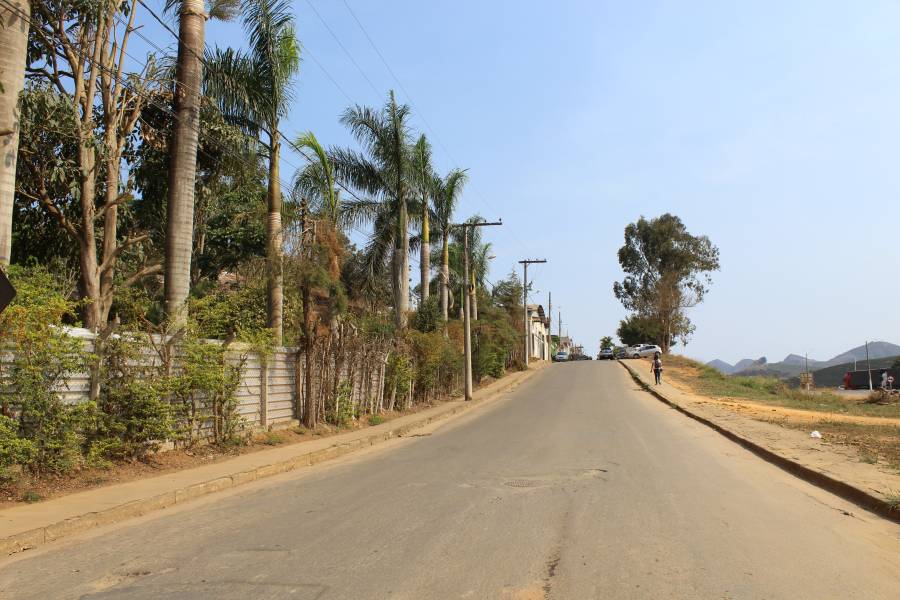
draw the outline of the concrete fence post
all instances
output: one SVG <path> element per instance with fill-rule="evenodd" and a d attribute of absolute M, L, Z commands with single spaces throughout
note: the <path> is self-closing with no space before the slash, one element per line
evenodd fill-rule
<path fill-rule="evenodd" d="M 268 408 L 269 368 L 268 361 L 264 360 L 260 356 L 260 389 L 259 412 L 260 427 L 264 429 L 268 429 Z"/>

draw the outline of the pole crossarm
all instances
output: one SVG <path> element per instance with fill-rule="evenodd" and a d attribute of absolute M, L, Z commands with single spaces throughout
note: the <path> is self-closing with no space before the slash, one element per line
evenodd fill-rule
<path fill-rule="evenodd" d="M 502 220 L 495 222 L 481 222 L 463 223 L 451 224 L 449 228 L 468 228 L 472 227 L 495 226 L 499 226 L 503 225 Z"/>

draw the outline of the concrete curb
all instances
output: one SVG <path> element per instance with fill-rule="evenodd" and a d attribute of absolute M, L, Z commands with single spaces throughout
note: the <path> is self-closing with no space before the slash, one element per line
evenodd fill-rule
<path fill-rule="evenodd" d="M 731 441 L 736 443 L 768 462 L 801 479 L 891 521 L 900 524 L 900 510 L 894 508 L 881 498 L 845 482 L 832 477 L 772 451 L 743 436 L 712 421 L 671 400 L 648 384 L 628 365 L 620 360 L 619 362 L 629 373 L 634 381 L 643 389 L 662 402 L 681 413 L 707 426 Z"/>
<path fill-rule="evenodd" d="M 0 555 L 10 555 L 89 530 L 146 514 L 271 476 L 322 463 L 398 437 L 402 437 L 414 430 L 435 422 L 445 420 L 497 400 L 515 387 L 526 381 L 542 369 L 538 368 L 512 374 L 506 378 L 498 380 L 496 389 L 482 388 L 483 396 L 436 413 L 424 414 L 420 418 L 369 436 L 346 441 L 338 441 L 330 447 L 296 455 L 288 459 L 212 479 L 94 512 L 90 512 L 37 528 L 0 538 Z"/>

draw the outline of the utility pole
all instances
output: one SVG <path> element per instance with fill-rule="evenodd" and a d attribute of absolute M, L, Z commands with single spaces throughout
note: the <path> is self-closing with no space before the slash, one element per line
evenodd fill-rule
<path fill-rule="evenodd" d="M 488 226 L 502 226 L 502 219 L 497 222 L 480 222 L 453 224 L 450 228 L 462 228 L 464 233 L 463 237 L 464 245 L 464 274 L 463 278 L 465 289 L 463 295 L 464 323 L 465 385 L 464 392 L 466 401 L 470 401 L 472 397 L 472 359 L 470 313 L 470 288 L 471 284 L 469 276 L 469 257 L 468 238 L 470 228 Z"/>
<path fill-rule="evenodd" d="M 865 344 L 866 354 L 866 359 L 868 375 L 869 387 L 870 392 L 873 390 L 873 386 L 871 369 L 869 356 L 868 345 L 868 340 Z"/>
<path fill-rule="evenodd" d="M 552 348 L 552 292 L 548 292 L 548 300 L 547 323 L 547 330 L 548 332 L 546 341 L 547 353 L 548 361 L 553 357 L 551 356 Z"/>
<path fill-rule="evenodd" d="M 530 343 L 531 336 L 529 328 L 528 307 L 527 297 L 528 289 L 528 268 L 529 264 L 542 264 L 548 262 L 544 259 L 525 259 L 517 262 L 523 265 L 524 272 L 523 283 L 523 309 L 524 315 L 523 326 L 525 338 L 524 339 L 524 345 L 525 355 L 524 362 L 526 369 L 529 365 Z"/>

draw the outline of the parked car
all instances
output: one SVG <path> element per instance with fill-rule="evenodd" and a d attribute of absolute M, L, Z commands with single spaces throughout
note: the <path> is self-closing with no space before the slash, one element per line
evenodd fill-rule
<path fill-rule="evenodd" d="M 622 348 L 617 348 L 614 352 L 614 358 L 617 359 L 623 359 L 628 358 L 627 348 L 621 347 Z"/>
<path fill-rule="evenodd" d="M 661 349 L 658 345 L 648 344 L 645 344 L 629 348 L 629 355 L 633 358 L 651 357 L 658 353 L 662 353 Z"/>
<path fill-rule="evenodd" d="M 614 357 L 613 348 L 606 347 L 601 349 L 598 355 L 598 360 L 612 360 Z"/>
<path fill-rule="evenodd" d="M 564 362 L 568 361 L 569 357 L 569 356 L 568 352 L 564 351 L 559 351 L 554 355 L 553 360 L 556 362 Z"/>

